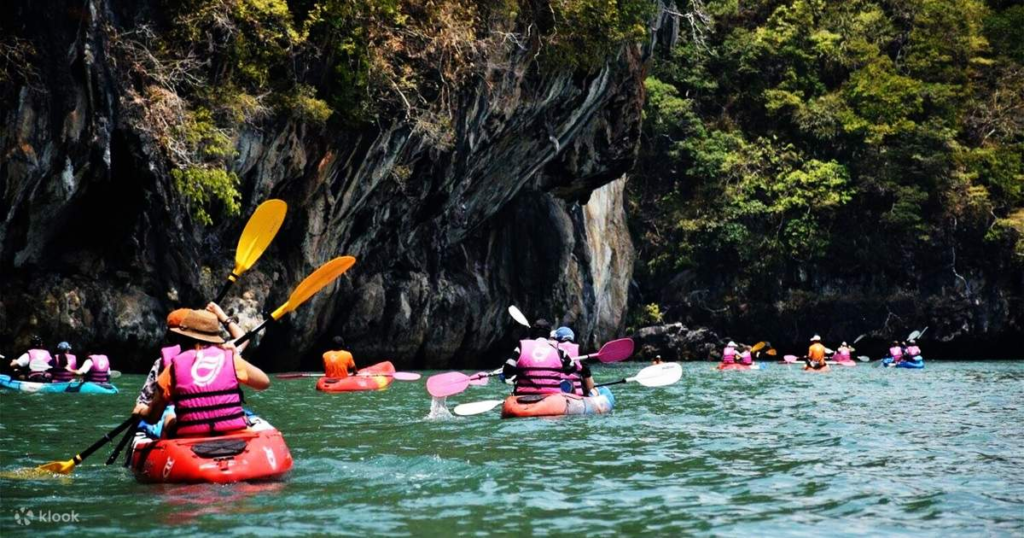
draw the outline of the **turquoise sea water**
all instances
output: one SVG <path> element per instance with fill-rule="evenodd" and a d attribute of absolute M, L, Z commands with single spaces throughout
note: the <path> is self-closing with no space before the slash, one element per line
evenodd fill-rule
<path fill-rule="evenodd" d="M 761 372 L 716 372 L 710 364 L 686 364 L 681 382 L 659 389 L 630 385 L 616 387 L 617 406 L 612 415 L 555 419 L 501 420 L 497 411 L 474 417 L 427 418 L 432 404 L 421 381 L 394 384 L 382 392 L 324 395 L 313 390 L 315 380 L 275 381 L 270 391 L 247 395 L 251 407 L 284 432 L 296 462 L 292 473 L 281 483 L 183 486 L 141 485 L 121 466 L 103 467 L 107 449 L 92 456 L 67 479 L 0 479 L 0 532 L 4 537 L 43 534 L 164 536 L 202 533 L 312 535 L 331 533 L 390 536 L 586 535 L 845 536 L 1024 535 L 1024 362 L 930 363 L 925 370 L 886 370 L 865 365 L 817 376 L 777 364 Z M 0 399 L 0 473 L 71 457 L 118 423 L 130 408 L 142 376 L 125 376 L 116 381 L 123 392 L 115 396 L 1 394 Z M 449 399 L 449 404 L 502 397 L 507 388 L 494 382 Z M 595 376 L 606 381 L 634 374 L 643 364 L 598 366 Z M 40 521 L 39 512 L 77 513 L 77 522 Z"/>

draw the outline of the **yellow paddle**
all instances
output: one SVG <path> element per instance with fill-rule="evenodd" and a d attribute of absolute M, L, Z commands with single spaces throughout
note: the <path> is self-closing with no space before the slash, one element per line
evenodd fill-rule
<path fill-rule="evenodd" d="M 316 293 L 339 277 L 355 263 L 355 258 L 350 256 L 344 256 L 333 259 L 319 268 L 307 277 L 295 288 L 287 301 L 273 312 L 269 318 L 256 328 L 250 331 L 235 342 L 237 346 L 250 339 L 272 321 L 279 319 L 299 306 Z M 70 460 L 53 462 L 37 467 L 37 471 L 62 474 L 68 474 L 72 472 L 74 467 L 135 422 L 137 418 L 133 416 L 111 431 L 87 449 Z"/>
<path fill-rule="evenodd" d="M 219 304 L 226 295 L 232 284 L 259 259 L 276 235 L 282 224 L 287 211 L 287 205 L 283 200 L 271 199 L 260 204 L 250 218 L 239 239 L 235 257 L 235 266 L 214 302 Z"/>
<path fill-rule="evenodd" d="M 106 434 L 98 441 L 81 453 L 66 461 L 55 461 L 36 467 L 37 471 L 60 474 L 70 474 L 73 470 L 75 466 L 89 456 L 108 442 L 112 441 L 120 432 L 135 423 L 138 419 L 132 416 L 122 423 L 117 427 Z"/>
<path fill-rule="evenodd" d="M 768 343 L 764 341 L 762 341 L 757 343 L 751 348 L 751 352 L 756 352 L 760 350 L 765 347 Z"/>
<path fill-rule="evenodd" d="M 325 264 L 304 279 L 293 291 L 286 302 L 272 312 L 269 318 L 263 321 L 260 325 L 233 342 L 238 347 L 253 337 L 271 322 L 279 319 L 294 310 L 308 299 L 347 271 L 357 260 L 351 256 L 344 256 L 336 258 Z"/>

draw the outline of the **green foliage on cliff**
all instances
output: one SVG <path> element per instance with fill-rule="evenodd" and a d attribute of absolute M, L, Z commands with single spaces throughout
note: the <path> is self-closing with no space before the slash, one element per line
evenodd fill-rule
<path fill-rule="evenodd" d="M 237 205 L 239 180 L 232 171 L 235 154 L 226 147 L 246 125 L 255 126 L 269 118 L 285 118 L 317 128 L 333 122 L 333 127 L 348 130 L 367 129 L 393 118 L 403 118 L 439 150 L 451 146 L 459 98 L 468 83 L 478 82 L 485 71 L 504 68 L 513 54 L 528 53 L 537 69 L 594 72 L 615 56 L 624 43 L 642 41 L 655 4 L 650 0 L 407 0 L 162 0 L 158 16 L 137 22 L 134 29 L 114 35 L 115 50 L 139 82 L 133 104 L 141 105 L 139 128 L 147 129 L 162 143 L 175 172 L 175 183 L 199 222 L 212 223 L 212 201 L 231 213 Z"/>
<path fill-rule="evenodd" d="M 1024 263 L 1020 217 L 1024 194 L 1024 42 L 1021 36 L 1024 9 L 1009 2 L 973 0 L 752 0 L 711 0 L 689 4 L 695 26 L 684 20 L 681 41 L 666 57 L 656 59 L 648 80 L 644 143 L 638 172 L 631 183 L 631 210 L 644 257 L 638 267 L 641 282 L 665 282 L 681 269 L 694 268 L 720 278 L 730 278 L 753 294 L 765 294 L 749 285 L 776 282 L 800 268 L 831 265 L 831 271 L 888 274 L 899 279 L 906 253 L 948 244 L 963 251 L 960 263 Z"/>

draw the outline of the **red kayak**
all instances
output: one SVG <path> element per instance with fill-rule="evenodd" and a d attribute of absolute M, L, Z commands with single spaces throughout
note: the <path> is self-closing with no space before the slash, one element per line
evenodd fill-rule
<path fill-rule="evenodd" d="M 750 364 L 732 363 L 721 363 L 717 366 L 716 370 L 758 370 L 762 369 L 761 363 L 754 362 Z"/>
<path fill-rule="evenodd" d="M 394 380 L 395 369 L 391 362 L 386 361 L 358 370 L 357 374 L 344 378 L 330 378 L 326 377 L 319 379 L 316 385 L 317 390 L 325 392 L 343 392 L 360 391 L 381 390 L 387 388 Z"/>
<path fill-rule="evenodd" d="M 134 441 L 131 467 L 138 481 L 150 483 L 226 483 L 242 481 L 275 480 L 282 477 L 291 469 L 293 462 L 290 452 L 280 432 L 258 417 L 250 417 L 251 427 L 238 432 L 214 437 L 189 437 L 170 439 L 152 439 L 142 432 L 137 433 Z"/>

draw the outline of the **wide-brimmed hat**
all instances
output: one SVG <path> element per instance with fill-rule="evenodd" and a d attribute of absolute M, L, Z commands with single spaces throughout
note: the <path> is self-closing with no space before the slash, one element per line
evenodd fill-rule
<path fill-rule="evenodd" d="M 167 323 L 168 330 L 197 340 L 218 344 L 226 342 L 221 336 L 220 324 L 215 314 L 204 310 L 178 309 L 168 314 Z"/>
<path fill-rule="evenodd" d="M 810 340 L 811 342 L 820 341 L 821 339 L 819 335 L 815 334 Z"/>
<path fill-rule="evenodd" d="M 729 341 L 727 345 L 727 347 L 735 347 L 738 345 L 733 341 Z"/>

